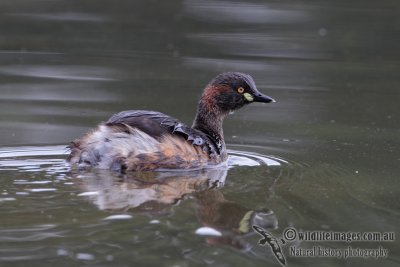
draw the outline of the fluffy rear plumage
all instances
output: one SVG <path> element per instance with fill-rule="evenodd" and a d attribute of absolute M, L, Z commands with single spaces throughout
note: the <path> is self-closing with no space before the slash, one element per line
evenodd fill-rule
<path fill-rule="evenodd" d="M 150 170 L 166 168 L 195 168 L 205 166 L 209 159 L 208 154 L 204 152 L 202 148 L 191 144 L 182 137 L 176 135 L 166 134 L 157 139 L 138 129 L 125 124 L 106 125 L 102 124 L 81 138 L 74 141 L 70 144 L 71 153 L 68 159 L 71 163 L 77 163 L 80 169 L 90 166 L 94 166 L 105 169 L 110 168 L 116 170 Z"/>

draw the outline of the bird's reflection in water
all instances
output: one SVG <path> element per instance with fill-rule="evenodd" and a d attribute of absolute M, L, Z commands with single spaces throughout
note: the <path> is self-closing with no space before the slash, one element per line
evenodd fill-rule
<path fill-rule="evenodd" d="M 275 229 L 277 225 L 277 219 L 273 211 L 267 209 L 258 211 L 244 206 L 231 200 L 227 200 L 220 190 L 224 185 L 228 170 L 224 168 L 215 168 L 192 171 L 141 172 L 117 175 L 108 171 L 101 171 L 82 173 L 77 176 L 82 191 L 89 195 L 92 202 L 101 210 L 139 212 L 145 212 L 153 215 L 167 213 L 170 206 L 189 196 L 197 201 L 198 205 L 197 212 L 200 221 L 203 226 L 210 227 L 220 232 L 222 236 L 206 236 L 207 243 L 211 245 L 227 245 L 242 250 L 246 250 L 253 246 L 246 242 L 244 237 L 254 234 L 252 224 L 268 229 Z"/>
<path fill-rule="evenodd" d="M 226 168 L 216 169 L 205 169 L 193 171 L 138 172 L 123 174 L 118 175 L 109 171 L 98 170 L 94 172 L 86 172 L 78 175 L 80 187 L 82 191 L 87 192 L 93 202 L 100 210 L 128 210 L 131 212 L 145 211 L 149 213 L 156 213 L 183 199 L 187 195 L 197 192 L 201 192 L 213 188 L 223 187 L 227 173 Z"/>

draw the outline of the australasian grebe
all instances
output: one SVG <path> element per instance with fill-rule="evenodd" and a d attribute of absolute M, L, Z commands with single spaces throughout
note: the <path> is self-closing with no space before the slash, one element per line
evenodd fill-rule
<path fill-rule="evenodd" d="M 114 115 L 106 122 L 101 124 L 96 128 L 90 131 L 81 138 L 73 141 L 69 147 L 71 151 L 68 161 L 82 168 L 93 166 L 101 168 L 110 168 L 117 171 L 133 171 L 163 169 L 178 169 L 199 168 L 221 163 L 227 159 L 227 155 L 222 126 L 225 116 L 249 103 L 256 102 L 276 102 L 271 98 L 259 92 L 252 77 L 247 74 L 236 72 L 227 72 L 218 75 L 206 86 L 200 99 L 196 115 L 191 128 L 174 118 L 159 112 L 138 110 L 123 111 Z"/>

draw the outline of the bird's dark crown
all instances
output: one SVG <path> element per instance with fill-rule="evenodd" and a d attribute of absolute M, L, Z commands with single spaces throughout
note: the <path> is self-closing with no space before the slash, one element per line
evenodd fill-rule
<path fill-rule="evenodd" d="M 213 86 L 220 85 L 224 85 L 228 86 L 233 90 L 236 92 L 237 89 L 241 87 L 248 91 L 252 91 L 257 90 L 256 87 L 255 83 L 253 79 L 250 75 L 238 72 L 226 72 L 220 74 L 213 79 L 209 84 L 209 85 Z"/>

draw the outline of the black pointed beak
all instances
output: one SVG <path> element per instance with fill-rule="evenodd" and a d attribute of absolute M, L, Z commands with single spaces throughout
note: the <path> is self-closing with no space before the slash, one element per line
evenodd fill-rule
<path fill-rule="evenodd" d="M 259 92 L 257 92 L 253 94 L 254 100 L 254 102 L 260 102 L 264 103 L 277 102 L 272 98 Z"/>

